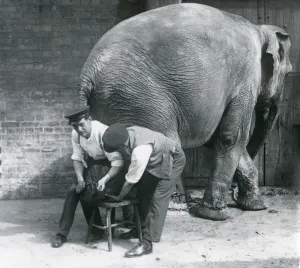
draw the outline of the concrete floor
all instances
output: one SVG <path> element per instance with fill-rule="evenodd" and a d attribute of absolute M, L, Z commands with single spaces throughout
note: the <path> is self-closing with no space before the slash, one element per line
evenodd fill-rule
<path fill-rule="evenodd" d="M 235 268 L 290 268 L 299 267 L 300 251 L 300 233 L 299 208 L 300 194 L 292 193 L 279 195 L 266 195 L 270 206 L 267 210 L 256 212 L 244 212 L 234 207 L 234 203 L 230 201 L 230 210 L 232 218 L 224 222 L 216 222 L 193 217 L 185 212 L 170 211 L 168 214 L 161 242 L 154 245 L 154 250 L 152 254 L 138 258 L 132 259 L 123 258 L 124 253 L 133 246 L 137 240 L 123 241 L 116 238 L 113 241 L 113 252 L 107 252 L 107 242 L 103 241 L 93 244 L 86 245 L 83 243 L 86 230 L 86 226 L 81 207 L 78 205 L 75 221 L 67 243 L 58 249 L 51 248 L 50 241 L 56 231 L 64 199 L 0 201 L 0 268 L 24 267 L 37 268 L 63 267 L 82 268 L 95 268 L 103 267 L 107 268 L 160 267 Z M 201 192 L 193 191 L 192 196 L 200 196 Z M 117 234 L 123 230 L 118 230 Z"/>

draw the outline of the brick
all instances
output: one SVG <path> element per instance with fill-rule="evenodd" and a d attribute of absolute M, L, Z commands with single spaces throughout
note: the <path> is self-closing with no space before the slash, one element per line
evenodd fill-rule
<path fill-rule="evenodd" d="M 17 121 L 16 116 L 14 115 L 6 115 L 5 118 L 6 121 Z"/>
<path fill-rule="evenodd" d="M 8 135 L 2 135 L 2 140 L 19 140 L 20 139 L 20 135 L 14 134 L 10 134 Z"/>
<path fill-rule="evenodd" d="M 60 5 L 62 4 L 62 0 L 39 0 L 39 3 L 42 5 Z"/>
<path fill-rule="evenodd" d="M 20 121 L 18 122 L 22 121 L 25 121 L 25 116 L 23 115 L 17 115 L 16 117 L 16 121 Z"/>
<path fill-rule="evenodd" d="M 47 133 L 53 133 L 54 129 L 52 128 L 44 128 L 44 132 Z"/>
<path fill-rule="evenodd" d="M 41 156 L 42 159 L 51 160 L 59 159 L 60 158 L 60 154 L 59 154 L 55 152 L 50 152 L 52 153 L 47 152 L 45 154 L 44 152 Z"/>
<path fill-rule="evenodd" d="M 44 116 L 42 115 L 36 115 L 35 118 L 36 121 L 43 121 L 44 120 Z"/>
<path fill-rule="evenodd" d="M 40 47 L 36 44 L 28 45 L 21 44 L 23 45 L 19 45 L 18 48 L 21 50 L 38 50 L 39 48 Z"/>
<path fill-rule="evenodd" d="M 39 127 L 40 125 L 40 123 L 36 122 L 21 122 L 21 127 Z"/>
<path fill-rule="evenodd" d="M 52 127 L 59 126 L 59 122 L 57 121 L 46 121 L 38 123 L 41 125 L 39 126 Z"/>
<path fill-rule="evenodd" d="M 26 115 L 25 120 L 28 121 L 35 121 L 35 116 L 33 115 Z"/>
<path fill-rule="evenodd" d="M 91 1 L 92 0 L 81 0 L 80 4 L 81 3 L 83 5 L 89 5 Z"/>
<path fill-rule="evenodd" d="M 56 142 L 54 141 L 59 141 L 59 134 L 46 134 L 42 135 L 43 142 L 44 141 L 51 141 Z"/>
<path fill-rule="evenodd" d="M 25 132 L 26 134 L 30 133 L 34 133 L 34 128 L 25 128 Z"/>
<path fill-rule="evenodd" d="M 65 148 L 61 148 L 61 153 L 63 154 L 67 153 L 71 154 L 73 151 L 74 150 L 70 147 L 63 147 Z"/>
<path fill-rule="evenodd" d="M 14 127 L 19 127 L 20 125 L 20 123 L 18 122 L 1 122 L 1 127 L 3 128 L 7 127 L 5 128 Z"/>
<path fill-rule="evenodd" d="M 4 6 L 0 7 L 0 11 L 1 13 L 7 15 L 8 17 L 8 15 L 13 13 L 15 12 L 17 8 L 12 6 L 6 5 L 8 6 Z"/>
<path fill-rule="evenodd" d="M 64 133 L 71 133 L 73 129 L 73 127 L 64 127 L 63 130 L 64 128 Z"/>
<path fill-rule="evenodd" d="M 41 127 L 37 128 L 34 128 L 34 132 L 38 133 L 42 133 L 43 132 L 43 128 Z"/>
<path fill-rule="evenodd" d="M 34 153 L 39 152 L 42 150 L 40 148 L 32 147 L 24 147 L 22 150 L 23 153 L 29 153 L 36 152 Z"/>
<path fill-rule="evenodd" d="M 22 133 L 21 128 L 7 128 L 6 133 L 8 134 L 12 134 L 21 133 L 21 131 Z"/>
<path fill-rule="evenodd" d="M 13 28 L 13 26 L 1 26 L 0 28 L 0 32 L 12 32 Z"/>
<path fill-rule="evenodd" d="M 60 134 L 58 133 L 63 133 L 64 131 L 63 127 L 55 127 L 54 130 L 54 132 Z"/>
<path fill-rule="evenodd" d="M 5 121 L 5 114 L 4 113 L 0 113 L 0 121 Z M 1 125 L 1 124 L 0 123 L 0 125 Z"/>
<path fill-rule="evenodd" d="M 3 173 L 8 172 L 6 173 L 11 172 L 17 172 L 17 166 L 11 167 L 7 167 L 3 166 L 2 169 L 2 171 Z"/>
<path fill-rule="evenodd" d="M 40 145 L 43 146 L 53 146 L 53 141 L 50 141 L 42 139 L 40 142 Z M 65 146 L 64 142 L 57 141 L 54 143 L 58 146 Z"/>
<path fill-rule="evenodd" d="M 4 154 L 13 153 L 20 153 L 22 152 L 22 148 L 15 147 L 17 148 L 11 147 L 4 147 L 3 145 L 2 149 L 2 153 Z"/>
<path fill-rule="evenodd" d="M 46 57 L 52 58 L 50 59 L 57 57 L 55 58 L 60 57 L 61 57 L 62 54 L 61 51 L 44 51 L 42 55 L 43 58 L 48 58 Z"/>

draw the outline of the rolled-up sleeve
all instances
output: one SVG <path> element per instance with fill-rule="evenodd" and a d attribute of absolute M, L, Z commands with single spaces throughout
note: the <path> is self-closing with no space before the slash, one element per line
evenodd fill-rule
<path fill-rule="evenodd" d="M 71 157 L 72 160 L 80 161 L 81 162 L 85 165 L 85 161 L 84 159 L 85 153 L 83 149 L 80 145 L 78 139 L 78 135 L 76 131 L 74 129 L 72 132 L 72 141 L 73 153 Z"/>
<path fill-rule="evenodd" d="M 135 148 L 132 152 L 131 159 L 131 163 L 129 167 L 128 172 L 125 177 L 126 181 L 134 184 L 138 182 L 142 176 L 146 168 L 153 149 L 152 145 L 148 144 L 144 145 L 141 145 Z"/>
<path fill-rule="evenodd" d="M 107 158 L 111 163 L 111 166 L 120 167 L 124 166 L 124 161 L 121 154 L 118 152 L 109 153 L 105 152 L 105 154 Z"/>

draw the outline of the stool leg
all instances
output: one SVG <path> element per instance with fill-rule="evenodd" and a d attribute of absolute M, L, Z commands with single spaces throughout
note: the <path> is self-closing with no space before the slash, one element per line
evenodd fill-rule
<path fill-rule="evenodd" d="M 90 220 L 87 233 L 86 235 L 85 244 L 88 244 L 89 240 L 93 225 L 94 221 L 95 211 L 97 208 L 98 207 L 94 207 L 93 210 Z"/>
<path fill-rule="evenodd" d="M 137 206 L 138 205 L 134 204 L 134 210 L 136 223 L 136 227 L 138 236 L 140 242 L 142 242 L 142 235 L 141 224 L 139 215 Z"/>
<path fill-rule="evenodd" d="M 106 225 L 108 233 L 108 248 L 109 252 L 112 251 L 112 238 L 111 221 L 111 208 L 106 208 L 106 218 L 107 222 Z"/>
<path fill-rule="evenodd" d="M 114 208 L 112 208 L 111 215 L 111 224 L 114 224 L 115 222 L 116 209 Z M 115 228 L 112 228 L 112 238 L 114 236 Z"/>

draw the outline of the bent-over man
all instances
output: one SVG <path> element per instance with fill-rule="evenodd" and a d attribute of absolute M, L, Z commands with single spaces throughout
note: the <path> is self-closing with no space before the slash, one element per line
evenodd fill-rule
<path fill-rule="evenodd" d="M 138 197 L 140 201 L 139 206 L 139 210 L 142 222 L 144 225 L 142 242 L 131 250 L 125 253 L 125 257 L 138 257 L 152 252 L 152 242 L 159 242 L 161 237 L 170 199 L 177 181 L 181 179 L 181 175 L 186 163 L 185 155 L 179 144 L 162 134 L 143 127 L 134 126 L 126 128 L 124 125 L 118 123 L 109 126 L 104 133 L 102 138 L 104 150 L 108 152 L 120 152 L 124 160 L 130 159 L 131 161 L 128 171 L 125 177 L 125 182 L 119 194 L 120 195 L 106 195 L 116 201 L 120 201 L 128 194 L 132 187 L 136 184 Z"/>
<path fill-rule="evenodd" d="M 62 214 L 60 219 L 58 232 L 52 242 L 52 247 L 60 247 L 67 241 L 67 237 L 74 220 L 75 212 L 78 202 L 80 201 L 87 223 L 89 223 L 92 214 L 93 208 L 84 198 L 83 194 L 86 186 L 85 181 L 90 169 L 95 165 L 105 166 L 109 168 L 109 170 L 106 175 L 99 180 L 97 187 L 102 190 L 106 189 L 109 192 L 120 191 L 121 188 L 124 182 L 125 173 L 123 170 L 124 162 L 120 153 L 116 152 L 108 153 L 103 150 L 102 137 L 108 126 L 92 119 L 89 115 L 89 106 L 86 106 L 75 109 L 65 116 L 65 118 L 69 119 L 69 124 L 74 128 L 72 132 L 72 141 L 73 153 L 71 157 L 76 175 L 77 179 L 68 192 L 64 205 Z M 93 238 L 99 239 L 103 236 L 103 231 L 96 228 L 92 230 Z M 96 210 L 95 217 L 95 224 L 102 225 L 101 217 L 98 209 Z"/>

